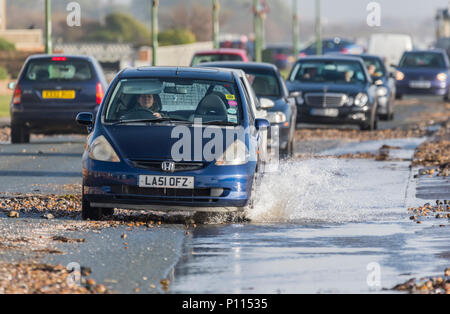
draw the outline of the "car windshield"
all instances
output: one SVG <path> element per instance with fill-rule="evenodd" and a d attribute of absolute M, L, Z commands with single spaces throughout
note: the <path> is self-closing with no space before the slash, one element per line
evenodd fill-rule
<path fill-rule="evenodd" d="M 199 65 L 197 64 L 209 62 L 226 61 L 243 61 L 242 57 L 240 55 L 234 54 L 204 54 L 200 55 L 195 55 L 192 61 L 192 66 Z"/>
<path fill-rule="evenodd" d="M 372 77 L 381 77 L 385 75 L 385 68 L 383 64 L 379 59 L 375 58 L 363 58 L 363 60 L 367 69 L 369 73 Z"/>
<path fill-rule="evenodd" d="M 33 60 L 29 62 L 24 79 L 39 82 L 52 81 L 83 81 L 93 79 L 92 71 L 89 62 L 82 60 L 69 60 L 63 57 L 58 58 L 52 58 L 55 60 Z"/>
<path fill-rule="evenodd" d="M 290 81 L 296 81 L 308 83 L 332 83 L 345 84 L 366 83 L 366 76 L 362 66 L 359 62 L 342 60 L 310 60 L 297 63 L 290 77 Z"/>
<path fill-rule="evenodd" d="M 421 53 L 409 53 L 404 55 L 400 63 L 399 67 L 410 68 L 445 68 L 445 62 L 442 54 L 438 53 L 426 52 Z"/>
<path fill-rule="evenodd" d="M 151 79 L 124 79 L 118 82 L 113 92 L 105 111 L 104 122 L 109 123 L 145 122 L 180 121 L 191 123 L 200 119 L 204 123 L 237 125 L 242 119 L 242 108 L 235 84 L 226 82 L 212 81 L 205 80 L 153 78 Z"/>
<path fill-rule="evenodd" d="M 281 97 L 281 93 L 280 88 L 277 77 L 273 74 L 269 73 L 261 73 L 256 71 L 252 71 L 246 70 L 247 77 L 253 88 L 257 96 L 260 97 L 268 96 L 275 97 Z"/>

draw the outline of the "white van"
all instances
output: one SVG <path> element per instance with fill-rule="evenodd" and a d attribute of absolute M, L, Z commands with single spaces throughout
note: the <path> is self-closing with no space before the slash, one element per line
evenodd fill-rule
<path fill-rule="evenodd" d="M 400 61 L 400 59 L 405 51 L 409 51 L 413 50 L 413 41 L 411 35 L 401 34 L 379 33 L 370 36 L 368 45 L 368 49 L 367 53 L 372 55 L 376 55 L 381 57 L 385 59 L 385 63 L 389 70 L 393 70 L 390 65 L 392 64 L 397 65 Z"/>

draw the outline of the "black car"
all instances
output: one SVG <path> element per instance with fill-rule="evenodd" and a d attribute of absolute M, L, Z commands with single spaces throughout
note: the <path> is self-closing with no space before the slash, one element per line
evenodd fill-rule
<path fill-rule="evenodd" d="M 358 125 L 363 130 L 373 130 L 377 128 L 378 121 L 376 93 L 377 87 L 373 82 L 361 58 L 341 56 L 319 56 L 317 57 L 308 57 L 299 59 L 294 66 L 287 80 L 287 87 L 291 93 L 297 93 L 296 97 L 298 110 L 297 123 L 332 124 L 349 124 Z"/>
<path fill-rule="evenodd" d="M 387 71 L 386 67 L 382 58 L 378 56 L 363 54 L 361 55 L 351 55 L 354 57 L 358 57 L 362 59 L 373 81 L 377 87 L 377 91 L 376 91 L 378 114 L 381 120 L 393 120 L 394 116 L 394 105 L 396 92 L 395 79 L 395 75 Z"/>
<path fill-rule="evenodd" d="M 275 65 L 267 63 L 245 62 L 211 62 L 199 65 L 205 67 L 230 68 L 243 70 L 246 73 L 256 95 L 259 99 L 266 98 L 274 101 L 274 106 L 270 108 L 266 108 L 267 112 L 267 118 L 272 126 L 279 126 L 279 145 L 281 157 L 287 157 L 292 155 L 293 151 L 295 127 L 296 123 L 297 110 L 294 97 L 290 97 L 285 83 L 279 71 Z"/>
<path fill-rule="evenodd" d="M 30 133 L 54 134 L 73 133 L 85 133 L 86 129 L 78 125 L 75 121 L 77 114 L 82 111 L 96 114 L 107 87 L 107 83 L 100 65 L 94 58 L 86 56 L 44 55 L 35 55 L 27 58 L 16 83 L 10 83 L 10 87 L 14 92 L 10 107 L 11 121 L 11 143 L 27 143 L 30 139 Z"/>

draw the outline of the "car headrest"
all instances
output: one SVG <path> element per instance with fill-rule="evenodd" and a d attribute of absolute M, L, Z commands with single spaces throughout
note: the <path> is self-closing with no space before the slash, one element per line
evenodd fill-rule
<path fill-rule="evenodd" d="M 204 115 L 212 115 L 224 117 L 225 117 L 226 120 L 227 115 L 227 111 L 226 106 L 222 99 L 218 96 L 213 94 L 209 94 L 204 97 L 200 102 L 196 110 L 195 115 L 199 116 Z"/>

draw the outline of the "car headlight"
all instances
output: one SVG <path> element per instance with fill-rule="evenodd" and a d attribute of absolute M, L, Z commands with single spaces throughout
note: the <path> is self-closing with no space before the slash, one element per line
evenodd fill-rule
<path fill-rule="evenodd" d="M 439 73 L 437 76 L 437 80 L 442 81 L 446 81 L 447 79 L 447 74 L 445 73 Z"/>
<path fill-rule="evenodd" d="M 282 112 L 268 112 L 267 120 L 272 124 L 282 123 L 286 121 L 287 120 L 286 115 Z"/>
<path fill-rule="evenodd" d="M 366 93 L 360 93 L 355 97 L 354 101 L 354 105 L 357 106 L 361 107 L 366 105 L 367 104 L 369 99 Z"/>
<path fill-rule="evenodd" d="M 247 163 L 249 158 L 247 147 L 243 141 L 239 140 L 235 140 L 226 150 L 220 157 L 216 159 L 216 165 L 220 166 L 235 165 L 242 165 Z"/>
<path fill-rule="evenodd" d="M 397 81 L 402 81 L 405 77 L 404 73 L 400 72 L 401 71 L 396 71 L 396 72 L 395 76 Z"/>
<path fill-rule="evenodd" d="M 103 135 L 98 137 L 91 143 L 88 148 L 88 155 L 91 159 L 100 161 L 111 162 L 120 162 L 120 160 L 118 156 L 110 144 Z"/>
<path fill-rule="evenodd" d="M 382 97 L 387 95 L 388 93 L 388 89 L 386 87 L 380 86 L 382 87 L 378 87 L 376 91 L 376 95 L 379 97 Z"/>

